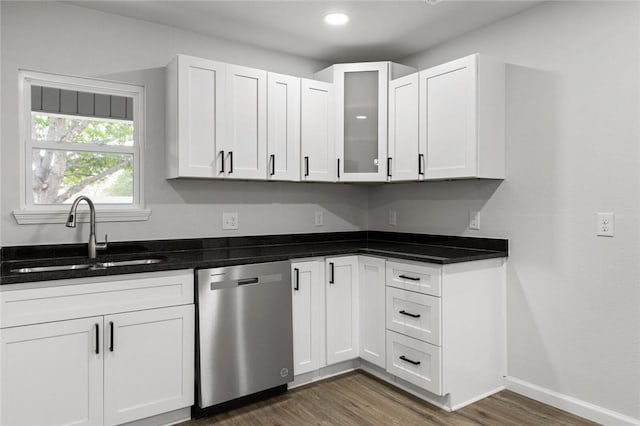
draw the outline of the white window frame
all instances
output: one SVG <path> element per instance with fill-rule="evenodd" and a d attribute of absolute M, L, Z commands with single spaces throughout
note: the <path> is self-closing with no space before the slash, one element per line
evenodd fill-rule
<path fill-rule="evenodd" d="M 31 180 L 32 159 L 31 154 L 33 148 L 42 147 L 48 149 L 45 145 L 33 141 L 31 133 L 31 86 L 42 86 L 77 91 L 133 98 L 134 146 L 114 149 L 103 146 L 98 150 L 89 148 L 76 144 L 64 144 L 63 148 L 73 151 L 110 152 L 133 154 L 133 204 L 96 204 L 96 217 L 99 222 L 126 221 L 146 221 L 152 212 L 144 207 L 144 163 L 143 159 L 145 142 L 145 94 L 143 86 L 90 78 L 67 76 L 33 71 L 19 70 L 19 119 L 20 157 L 20 209 L 12 211 L 19 224 L 65 223 L 70 205 L 42 205 L 34 204 L 32 190 L 28 184 Z M 78 214 L 78 221 L 88 221 L 88 211 Z"/>

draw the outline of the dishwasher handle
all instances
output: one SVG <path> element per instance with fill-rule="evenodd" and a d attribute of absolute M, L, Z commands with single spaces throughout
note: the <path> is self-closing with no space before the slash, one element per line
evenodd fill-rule
<path fill-rule="evenodd" d="M 259 283 L 259 278 L 257 277 L 253 277 L 255 278 L 242 279 L 237 281 L 238 286 L 244 285 L 255 284 Z"/>

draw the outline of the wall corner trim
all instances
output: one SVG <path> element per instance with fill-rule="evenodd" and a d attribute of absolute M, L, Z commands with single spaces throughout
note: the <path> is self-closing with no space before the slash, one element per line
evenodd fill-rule
<path fill-rule="evenodd" d="M 640 419 L 631 417 L 558 392 L 509 376 L 505 377 L 505 384 L 507 389 L 514 392 L 571 413 L 599 423 L 611 426 L 636 426 L 640 425 Z"/>

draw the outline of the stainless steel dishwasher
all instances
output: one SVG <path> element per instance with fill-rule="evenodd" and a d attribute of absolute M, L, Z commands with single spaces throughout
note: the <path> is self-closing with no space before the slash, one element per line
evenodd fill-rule
<path fill-rule="evenodd" d="M 206 413 L 205 409 L 263 391 L 274 390 L 286 391 L 286 384 L 293 380 L 293 360 L 290 263 L 286 261 L 197 270 L 197 371 L 197 414 Z"/>

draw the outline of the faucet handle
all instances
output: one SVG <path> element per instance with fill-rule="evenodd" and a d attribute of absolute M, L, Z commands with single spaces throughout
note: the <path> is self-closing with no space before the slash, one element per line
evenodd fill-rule
<path fill-rule="evenodd" d="M 108 236 L 106 233 L 105 236 L 104 241 L 105 242 L 101 243 L 96 242 L 96 249 L 99 250 L 106 250 L 108 245 Z"/>

